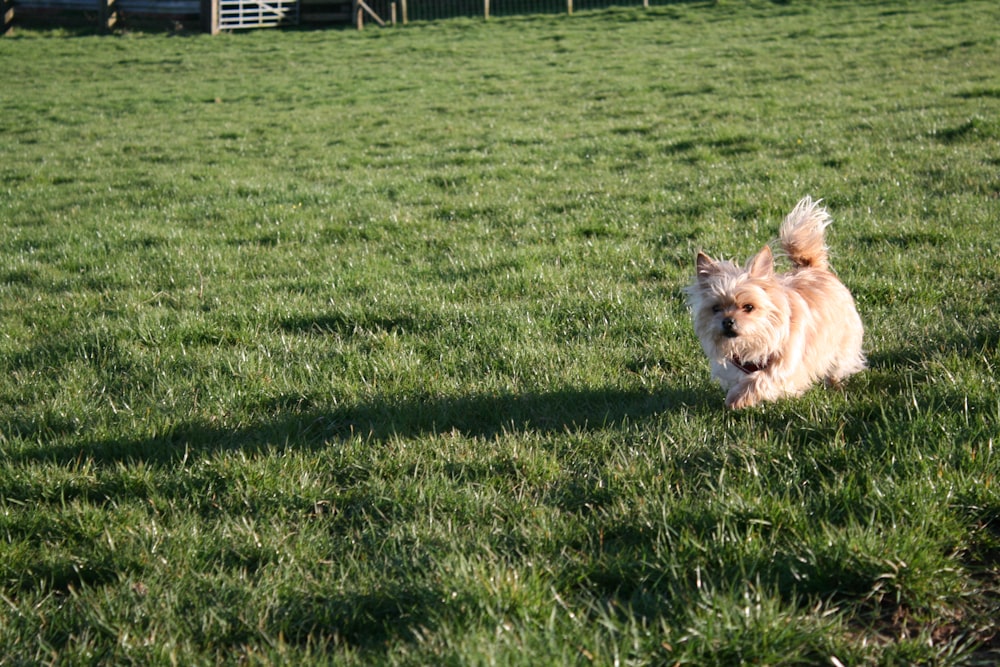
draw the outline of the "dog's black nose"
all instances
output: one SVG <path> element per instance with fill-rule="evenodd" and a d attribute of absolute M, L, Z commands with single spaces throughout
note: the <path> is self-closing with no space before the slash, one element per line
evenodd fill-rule
<path fill-rule="evenodd" d="M 736 322 L 734 318 L 730 317 L 727 317 L 722 320 L 722 325 L 723 333 L 728 336 L 732 337 L 737 335 L 736 328 Z"/>

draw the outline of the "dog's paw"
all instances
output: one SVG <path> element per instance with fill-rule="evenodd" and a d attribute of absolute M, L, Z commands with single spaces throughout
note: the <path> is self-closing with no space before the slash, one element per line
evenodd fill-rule
<path fill-rule="evenodd" d="M 761 401 L 761 397 L 754 391 L 752 387 L 744 385 L 738 385 L 729 391 L 727 395 L 725 404 L 727 408 L 737 410 L 753 406 Z"/>

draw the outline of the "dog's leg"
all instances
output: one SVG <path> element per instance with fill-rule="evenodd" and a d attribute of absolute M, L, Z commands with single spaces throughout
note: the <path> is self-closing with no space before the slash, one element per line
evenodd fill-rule
<path fill-rule="evenodd" d="M 762 372 L 758 372 L 751 375 L 742 380 L 727 393 L 726 402 L 726 407 L 733 409 L 740 409 L 753 406 L 763 401 L 778 397 L 773 391 L 769 391 L 771 383 L 766 381 Z"/>

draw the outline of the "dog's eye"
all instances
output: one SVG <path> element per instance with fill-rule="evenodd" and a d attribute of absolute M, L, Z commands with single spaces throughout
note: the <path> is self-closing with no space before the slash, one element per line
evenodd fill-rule
<path fill-rule="evenodd" d="M 718 313 L 722 310 L 721 306 L 717 305 L 713 305 L 712 308 L 712 312 L 714 313 Z"/>
<path fill-rule="evenodd" d="M 754 309 L 754 305 L 750 304 L 745 304 L 742 309 L 745 313 L 749 313 L 753 311 Z"/>

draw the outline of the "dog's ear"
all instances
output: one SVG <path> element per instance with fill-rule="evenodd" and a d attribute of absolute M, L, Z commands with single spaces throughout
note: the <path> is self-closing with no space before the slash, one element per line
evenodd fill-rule
<path fill-rule="evenodd" d="M 768 279 L 774 274 L 774 262 L 772 253 L 769 246 L 764 246 L 761 251 L 748 262 L 747 271 L 752 278 Z"/>
<path fill-rule="evenodd" d="M 696 262 L 697 276 L 698 282 L 704 282 L 712 276 L 718 273 L 718 263 L 703 252 L 698 252 Z"/>

